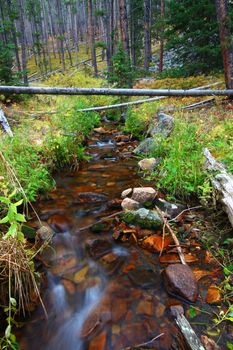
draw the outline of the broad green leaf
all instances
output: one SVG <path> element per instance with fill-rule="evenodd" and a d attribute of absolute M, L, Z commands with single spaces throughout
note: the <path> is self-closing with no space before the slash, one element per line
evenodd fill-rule
<path fill-rule="evenodd" d="M 14 306 L 18 305 L 17 304 L 16 299 L 11 297 L 10 299 L 10 303 Z"/>
<path fill-rule="evenodd" d="M 23 199 L 22 199 L 17 202 L 15 204 L 16 207 L 21 205 L 23 203 Z"/>
<path fill-rule="evenodd" d="M 0 196 L 0 202 L 1 202 L 8 205 L 10 204 L 10 200 L 8 198 Z"/>
<path fill-rule="evenodd" d="M 5 238 L 9 238 L 7 237 L 11 236 L 15 237 L 17 233 L 17 224 L 15 223 L 11 225 L 4 237 Z"/>
<path fill-rule="evenodd" d="M 0 224 L 3 224 L 9 222 L 9 218 L 8 215 L 6 216 L 2 219 L 0 220 Z"/>
<path fill-rule="evenodd" d="M 16 213 L 15 219 L 19 222 L 26 222 L 25 217 L 23 214 L 18 213 L 17 215 Z"/>
<path fill-rule="evenodd" d="M 11 331 L 11 325 L 9 324 L 6 329 L 5 332 L 5 337 L 8 339 L 10 337 Z"/>
<path fill-rule="evenodd" d="M 226 346 L 227 344 L 227 349 L 232 350 L 233 350 L 233 344 L 227 341 L 227 342 Z"/>

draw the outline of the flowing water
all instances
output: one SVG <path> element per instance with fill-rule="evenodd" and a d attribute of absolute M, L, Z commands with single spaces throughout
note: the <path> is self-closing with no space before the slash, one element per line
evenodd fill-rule
<path fill-rule="evenodd" d="M 46 270 L 46 281 L 42 289 L 43 300 L 47 311 L 47 318 L 41 306 L 33 311 L 28 321 L 21 331 L 20 338 L 20 350 L 32 350 L 118 350 L 139 345 L 161 334 L 164 334 L 150 344 L 153 349 L 171 349 L 172 345 L 178 349 L 182 349 L 177 339 L 177 331 L 166 307 L 180 302 L 166 295 L 163 287 L 158 260 L 158 255 L 149 253 L 131 243 L 115 243 L 112 237 L 113 221 L 108 221 L 94 228 L 80 229 L 96 222 L 100 219 L 119 211 L 120 195 L 123 190 L 130 187 L 144 185 L 143 179 L 137 175 L 137 162 L 125 148 L 121 153 L 123 147 L 130 148 L 132 143 L 116 145 L 116 141 L 110 135 L 91 138 L 88 149 L 91 157 L 90 161 L 83 164 L 77 172 L 64 174 L 56 178 L 57 186 L 46 201 L 41 201 L 37 207 L 40 217 L 52 227 L 56 233 L 50 248 L 46 249 L 40 257 L 41 268 Z"/>

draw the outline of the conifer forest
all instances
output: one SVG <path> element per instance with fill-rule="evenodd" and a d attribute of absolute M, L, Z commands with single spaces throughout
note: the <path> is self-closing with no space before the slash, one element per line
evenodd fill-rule
<path fill-rule="evenodd" d="M 233 0 L 0 0 L 0 350 L 222 350 L 233 350 L 233 21 Z"/>

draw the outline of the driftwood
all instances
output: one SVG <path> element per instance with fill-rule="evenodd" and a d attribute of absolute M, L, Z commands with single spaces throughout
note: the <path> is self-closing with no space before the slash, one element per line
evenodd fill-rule
<path fill-rule="evenodd" d="M 180 260 L 183 265 L 187 265 L 186 264 L 185 258 L 180 245 L 179 241 L 167 220 L 163 214 L 163 213 L 158 207 L 156 208 L 160 216 L 163 221 L 164 225 L 168 230 L 172 237 L 176 247 Z"/>
<path fill-rule="evenodd" d="M 177 313 L 175 317 L 175 321 L 185 339 L 188 345 L 191 350 L 205 350 L 204 346 L 202 344 L 194 331 L 186 318 L 183 314 L 181 314 Z"/>
<path fill-rule="evenodd" d="M 7 120 L 6 115 L 5 117 L 4 113 L 2 109 L 0 109 L 0 123 L 7 134 L 11 137 L 13 137 L 13 133 Z"/>
<path fill-rule="evenodd" d="M 205 100 L 192 104 L 182 107 L 181 109 L 186 110 L 191 110 L 196 108 L 200 108 L 208 104 L 212 103 L 215 99 L 214 97 L 210 98 L 209 98 Z"/>
<path fill-rule="evenodd" d="M 33 87 L 11 86 L 0 86 L 0 93 L 4 94 L 8 93 L 13 94 L 34 94 L 57 95 L 96 95 L 119 96 L 170 96 L 182 97 L 213 96 L 233 96 L 233 90 L 203 90 L 199 89 L 185 90 L 161 89 L 128 89 L 106 88 L 73 88 L 51 87 Z"/>
<path fill-rule="evenodd" d="M 233 177 L 232 175 L 228 173 L 226 169 L 222 163 L 216 161 L 207 148 L 204 149 L 204 154 L 207 160 L 206 161 L 206 169 L 210 171 L 215 172 L 217 171 L 217 174 L 213 174 L 212 179 L 212 184 L 214 188 L 217 195 L 217 197 L 223 205 L 223 207 L 228 216 L 230 222 L 233 228 Z"/>

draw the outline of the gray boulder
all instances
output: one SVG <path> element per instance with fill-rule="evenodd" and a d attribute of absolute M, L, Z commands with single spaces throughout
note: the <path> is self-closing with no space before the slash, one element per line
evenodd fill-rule
<path fill-rule="evenodd" d="M 162 112 L 159 112 L 158 115 L 158 119 L 157 123 L 154 124 L 154 123 L 151 124 L 148 130 L 148 134 L 153 137 L 160 135 L 160 136 L 164 137 L 168 137 L 172 131 L 174 126 L 174 121 L 173 117 Z"/>
<path fill-rule="evenodd" d="M 152 136 L 151 138 L 147 138 L 145 139 L 141 142 L 140 143 L 134 150 L 133 153 L 138 154 L 148 154 L 153 150 L 154 146 L 154 140 Z"/>

